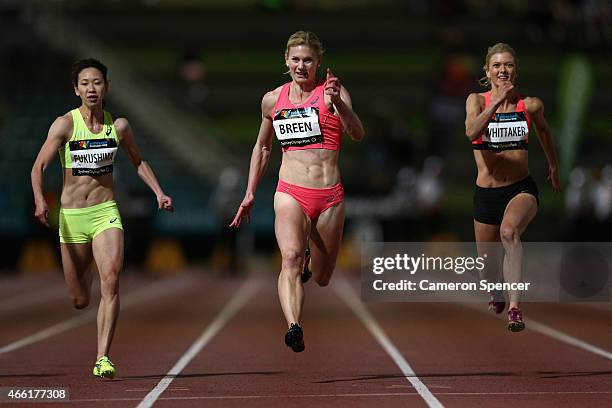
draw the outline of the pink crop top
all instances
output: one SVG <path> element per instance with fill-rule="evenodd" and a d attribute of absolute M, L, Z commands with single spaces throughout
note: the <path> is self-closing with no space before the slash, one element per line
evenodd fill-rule
<path fill-rule="evenodd" d="M 525 107 L 524 99 L 519 96 L 519 100 L 516 107 L 516 111 L 504 113 L 495 113 L 489 121 L 486 129 L 480 136 L 472 141 L 472 146 L 474 150 L 494 150 L 498 151 L 509 150 L 528 150 L 528 138 L 530 126 L 530 119 Z M 490 91 L 485 94 L 485 108 L 490 105 L 491 93 Z"/>
<path fill-rule="evenodd" d="M 273 126 L 283 151 L 311 149 L 318 149 L 339 150 L 343 131 L 340 119 L 331 112 L 327 107 L 324 100 L 324 81 L 317 85 L 308 99 L 301 104 L 295 105 L 289 101 L 289 94 L 291 82 L 283 85 L 273 110 Z"/>

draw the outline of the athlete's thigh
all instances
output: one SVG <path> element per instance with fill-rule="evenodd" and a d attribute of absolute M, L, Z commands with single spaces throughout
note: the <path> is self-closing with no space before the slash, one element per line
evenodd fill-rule
<path fill-rule="evenodd" d="M 280 192 L 276 192 L 274 198 L 275 222 L 275 234 L 279 248 L 283 257 L 290 255 L 301 254 L 305 251 L 307 244 L 307 239 L 310 226 L 310 221 L 297 201 L 288 194 Z"/>
<path fill-rule="evenodd" d="M 118 275 L 123 266 L 124 248 L 124 239 L 123 230 L 118 228 L 111 228 L 106 230 L 95 236 L 92 242 L 93 253 L 101 278 L 107 277 L 111 275 Z"/>
<path fill-rule="evenodd" d="M 83 243 L 75 244 L 61 243 L 60 245 L 62 261 L 62 265 L 65 279 L 70 291 L 74 289 L 81 289 L 81 283 L 87 273 L 91 273 L 89 268 L 93 259 L 92 248 L 91 243 Z"/>
<path fill-rule="evenodd" d="M 520 193 L 511 199 L 506 207 L 502 223 L 502 227 L 507 226 L 518 230 L 519 235 L 522 235 L 526 228 L 536 215 L 538 208 L 536 199 L 533 195 L 526 193 Z"/>
<path fill-rule="evenodd" d="M 342 202 L 335 206 L 331 207 L 324 211 L 319 217 L 315 226 L 313 226 L 310 237 L 311 261 L 311 266 L 313 271 L 319 271 L 334 267 L 341 244 L 345 217 L 345 204 Z"/>

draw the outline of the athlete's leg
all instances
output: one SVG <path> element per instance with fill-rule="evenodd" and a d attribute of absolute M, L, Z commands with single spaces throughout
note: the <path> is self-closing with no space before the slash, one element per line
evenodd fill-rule
<path fill-rule="evenodd" d="M 502 282 L 503 262 L 503 248 L 500 242 L 499 225 L 487 224 L 474 220 L 474 227 L 478 256 L 485 259 L 485 267 L 479 271 L 478 279 L 494 283 Z M 493 290 L 489 292 L 490 297 L 488 305 L 489 309 L 497 314 L 503 313 L 506 304 L 503 291 L 499 290 Z"/>
<path fill-rule="evenodd" d="M 316 282 L 321 286 L 326 286 L 328 285 L 334 270 L 342 239 L 345 216 L 345 206 L 343 201 L 337 205 L 326 209 L 319 217 L 311 232 L 310 239 L 311 258 L 310 263 L 310 269 Z"/>
<path fill-rule="evenodd" d="M 275 219 L 275 234 L 282 258 L 281 270 L 278 279 L 278 291 L 280 303 L 289 328 L 293 323 L 300 323 L 302 309 L 304 298 L 303 286 L 301 280 L 304 257 L 310 226 L 310 221 L 297 201 L 287 193 L 276 192 L 274 199 Z"/>
<path fill-rule="evenodd" d="M 68 289 L 69 295 L 75 308 L 80 309 L 84 308 L 89 305 L 92 279 L 91 265 L 93 259 L 91 243 L 72 244 L 62 243 L 60 245 L 64 276 Z"/>
<path fill-rule="evenodd" d="M 486 256 L 485 268 L 480 271 L 479 279 L 485 279 L 491 282 L 500 282 L 502 274 L 502 268 L 503 252 L 500 243 L 500 225 L 487 224 L 474 220 L 474 225 L 475 237 L 478 255 L 482 257 Z"/>
<path fill-rule="evenodd" d="M 522 256 L 523 252 L 520 238 L 528 225 L 537 213 L 537 203 L 536 199 L 533 195 L 526 193 L 521 193 L 512 198 L 506 207 L 502 223 L 500 227 L 500 236 L 505 252 L 503 267 L 504 278 L 506 282 L 520 282 L 522 278 Z M 520 300 L 518 291 L 509 291 L 510 302 L 509 308 L 518 308 Z"/>
<path fill-rule="evenodd" d="M 98 268 L 100 277 L 100 284 L 101 298 L 97 316 L 98 332 L 98 357 L 107 356 L 111 345 L 120 305 L 119 302 L 119 274 L 123 266 L 124 248 L 124 241 L 123 230 L 116 228 L 112 228 L 103 231 L 94 238 L 92 244 L 94 258 Z"/>

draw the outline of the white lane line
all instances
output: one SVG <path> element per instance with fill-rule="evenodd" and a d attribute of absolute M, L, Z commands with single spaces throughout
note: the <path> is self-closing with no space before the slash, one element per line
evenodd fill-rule
<path fill-rule="evenodd" d="M 391 341 L 377 322 L 355 293 L 346 279 L 340 277 L 337 281 L 337 285 L 332 286 L 344 301 L 355 314 L 401 370 L 405 377 L 424 400 L 429 407 L 443 407 L 440 401 L 436 398 L 422 381 L 417 377 L 415 372 L 407 361 Z"/>
<path fill-rule="evenodd" d="M 200 336 L 190 347 L 178 361 L 159 382 L 145 397 L 136 408 L 147 408 L 152 406 L 164 391 L 189 363 L 212 339 L 231 319 L 257 292 L 261 288 L 261 283 L 251 278 L 238 290 L 217 316 L 213 322 L 204 330 Z"/>
<path fill-rule="evenodd" d="M 17 295 L 4 300 L 0 302 L 0 312 L 4 313 L 16 310 L 17 309 L 28 307 L 60 299 L 66 296 L 66 292 L 65 285 L 57 285 L 51 288 L 47 288 L 34 292 L 25 291 Z"/>
<path fill-rule="evenodd" d="M 92 307 L 88 310 L 79 314 L 24 338 L 11 343 L 0 348 L 0 354 L 8 353 L 30 345 L 92 321 L 95 321 L 97 316 L 97 308 Z M 121 311 L 125 311 L 129 308 L 148 301 L 192 286 L 194 278 L 190 275 L 188 279 L 166 279 L 152 283 L 141 289 L 129 293 L 121 298 Z"/>
<path fill-rule="evenodd" d="M 525 320 L 526 328 L 547 336 L 551 337 L 557 340 L 584 350 L 608 359 L 612 361 L 612 354 L 608 351 L 572 336 L 530 318 Z"/>
<path fill-rule="evenodd" d="M 188 391 L 191 389 L 189 388 L 173 387 L 169 387 L 165 390 L 168 391 Z M 139 389 L 127 389 L 124 391 L 129 392 L 148 392 L 151 390 L 148 388 L 141 388 Z"/>
<path fill-rule="evenodd" d="M 531 330 L 559 341 L 589 352 L 598 355 L 607 359 L 612 360 L 612 353 L 608 351 L 556 329 L 531 318 L 524 318 L 526 330 Z M 479 307 L 475 305 L 463 305 L 466 307 L 488 315 L 492 317 L 505 320 L 505 314 L 495 315 L 482 307 Z"/>
<path fill-rule="evenodd" d="M 158 401 L 198 400 L 251 399 L 305 399 L 310 398 L 314 399 L 319 398 L 356 398 L 383 397 L 420 396 L 418 392 L 409 393 L 406 392 L 402 393 L 383 393 L 361 394 L 310 394 L 298 395 L 294 394 L 280 395 L 232 395 L 210 396 L 160 397 Z M 454 396 L 526 396 L 551 395 L 607 395 L 612 394 L 612 391 L 534 391 L 532 392 L 440 392 L 439 395 Z M 73 399 L 64 403 L 102 402 L 138 401 L 138 398 L 94 398 L 92 399 Z"/>

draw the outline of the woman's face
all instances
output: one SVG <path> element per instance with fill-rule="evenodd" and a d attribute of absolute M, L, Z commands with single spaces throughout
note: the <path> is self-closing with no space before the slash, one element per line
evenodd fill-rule
<path fill-rule="evenodd" d="M 92 107 L 102 103 L 107 91 L 107 85 L 104 79 L 102 72 L 96 68 L 90 67 L 80 71 L 78 75 L 77 85 L 75 87 L 75 94 L 81 98 L 83 104 L 89 107 Z"/>
<path fill-rule="evenodd" d="M 492 86 L 498 86 L 507 81 L 514 84 L 517 72 L 516 69 L 515 60 L 511 53 L 507 52 L 500 53 L 497 53 L 492 55 L 489 61 L 488 69 L 486 72 L 488 78 Z"/>
<path fill-rule="evenodd" d="M 292 80 L 298 84 L 312 82 L 315 80 L 316 71 L 320 63 L 320 62 L 316 54 L 312 48 L 306 45 L 291 46 L 288 52 L 285 56 L 286 60 L 286 64 L 289 69 Z"/>

